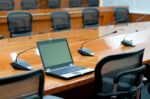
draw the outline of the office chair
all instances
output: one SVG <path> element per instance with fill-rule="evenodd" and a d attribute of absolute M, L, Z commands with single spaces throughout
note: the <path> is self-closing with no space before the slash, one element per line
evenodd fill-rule
<path fill-rule="evenodd" d="M 115 55 L 111 55 L 104 58 L 100 61 L 98 63 L 95 68 L 95 78 L 96 98 L 105 99 L 135 99 L 136 95 L 139 97 L 139 92 L 141 89 L 143 85 L 142 80 L 141 82 L 144 72 L 145 67 L 146 66 L 142 65 L 142 60 L 144 49 L 142 49 L 140 50 L 128 53 L 126 53 Z"/>
<path fill-rule="evenodd" d="M 83 10 L 82 13 L 82 15 L 83 19 L 82 17 L 83 21 L 83 25 L 85 28 L 88 27 L 95 27 L 99 26 L 99 13 L 98 9 L 94 8 L 87 8 Z"/>
<path fill-rule="evenodd" d="M 99 5 L 99 0 L 87 0 L 88 7 L 98 7 Z"/>
<path fill-rule="evenodd" d="M 36 9 L 38 8 L 38 0 L 22 0 L 21 3 L 21 7 L 23 10 Z"/>
<path fill-rule="evenodd" d="M 51 15 L 52 27 L 54 31 L 57 31 L 66 29 L 70 29 L 70 16 L 68 12 L 52 12 Z"/>
<path fill-rule="evenodd" d="M 0 78 L 0 99 L 63 99 L 55 96 L 50 95 L 44 96 L 43 97 L 44 93 L 44 74 L 42 70 L 37 70 L 29 72 L 22 74 L 13 76 L 2 78 Z"/>
<path fill-rule="evenodd" d="M 70 2 L 70 6 L 71 8 L 76 7 L 81 7 L 82 5 L 82 0 L 70 0 L 69 4 Z"/>
<path fill-rule="evenodd" d="M 8 28 L 10 32 L 10 37 L 26 36 L 31 36 L 32 34 L 32 15 L 30 13 L 26 12 L 12 12 L 8 14 L 7 18 Z"/>
<path fill-rule="evenodd" d="M 128 8 L 116 8 L 115 11 L 115 22 L 116 24 L 121 23 L 126 23 L 130 21 L 129 18 L 129 12 Z"/>
<path fill-rule="evenodd" d="M 14 8 L 14 0 L 0 0 L 0 11 L 11 10 L 15 9 Z"/>
<path fill-rule="evenodd" d="M 47 0 L 48 6 L 48 8 L 60 8 L 60 5 L 61 1 L 59 0 Z"/>

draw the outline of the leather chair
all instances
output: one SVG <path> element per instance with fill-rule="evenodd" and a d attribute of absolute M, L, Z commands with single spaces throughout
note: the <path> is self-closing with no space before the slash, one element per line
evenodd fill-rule
<path fill-rule="evenodd" d="M 119 7 L 115 9 L 115 23 L 117 24 L 121 23 L 125 23 L 130 22 L 129 17 L 129 12 L 128 8 L 123 8 Z"/>
<path fill-rule="evenodd" d="M 70 6 L 71 8 L 76 7 L 82 7 L 82 0 L 70 0 Z"/>
<path fill-rule="evenodd" d="M 30 13 L 26 12 L 12 12 L 8 14 L 7 19 L 8 24 L 8 28 L 10 32 L 10 37 L 26 36 L 31 36 L 32 34 L 32 15 Z"/>
<path fill-rule="evenodd" d="M 0 11 L 2 11 L 13 10 L 14 8 L 14 0 L 0 0 Z"/>
<path fill-rule="evenodd" d="M 83 19 L 82 17 L 83 21 L 83 27 L 86 27 L 84 28 L 89 27 L 98 27 L 99 25 L 99 10 L 95 8 L 87 8 L 83 10 L 82 15 Z"/>
<path fill-rule="evenodd" d="M 38 8 L 38 0 L 22 0 L 21 3 L 21 7 L 23 10 L 36 9 Z"/>
<path fill-rule="evenodd" d="M 60 6 L 61 0 L 47 0 L 48 8 L 60 8 Z"/>
<path fill-rule="evenodd" d="M 51 13 L 51 17 L 52 27 L 54 31 L 56 31 L 68 29 L 70 29 L 70 14 L 67 12 L 53 12 Z"/>

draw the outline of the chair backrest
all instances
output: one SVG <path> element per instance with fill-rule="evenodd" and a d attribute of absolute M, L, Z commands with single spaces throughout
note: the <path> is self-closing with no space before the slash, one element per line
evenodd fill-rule
<path fill-rule="evenodd" d="M 82 13 L 83 21 L 83 26 L 85 27 L 94 26 L 98 26 L 99 24 L 99 10 L 95 8 L 87 8 L 85 9 L 84 9 Z"/>
<path fill-rule="evenodd" d="M 52 27 L 54 31 L 56 31 L 66 29 L 70 29 L 70 14 L 67 12 L 52 12 L 51 15 Z"/>
<path fill-rule="evenodd" d="M 70 7 L 81 7 L 82 5 L 82 0 L 70 0 Z"/>
<path fill-rule="evenodd" d="M 60 8 L 60 6 L 61 0 L 47 0 L 48 8 Z"/>
<path fill-rule="evenodd" d="M 98 92 L 103 92 L 104 87 L 105 87 L 102 82 L 102 78 L 108 77 L 106 78 L 111 78 L 113 79 L 118 73 L 132 69 L 136 68 L 140 66 L 142 66 L 142 61 L 144 50 L 145 49 L 139 49 L 141 50 L 131 52 L 129 53 L 124 53 L 115 55 L 111 55 L 104 58 L 98 62 L 95 68 L 95 82 L 97 87 L 96 87 Z M 130 83 L 134 84 L 140 80 L 139 76 L 136 75 L 135 79 L 131 79 L 127 81 L 124 79 L 125 81 L 122 80 L 122 82 L 127 82 L 125 83 L 132 82 Z"/>
<path fill-rule="evenodd" d="M 31 35 L 32 29 L 32 15 L 30 13 L 26 12 L 12 12 L 8 14 L 7 20 L 8 24 L 8 28 L 10 32 L 10 36 L 13 37 L 18 34 L 18 36 L 29 35 Z M 28 34 L 29 33 L 31 34 Z"/>
<path fill-rule="evenodd" d="M 129 12 L 128 8 L 116 8 L 115 11 L 115 23 L 123 23 L 131 21 L 129 19 Z"/>
<path fill-rule="evenodd" d="M 44 85 L 44 74 L 42 70 L 37 70 L 35 71 L 29 72 L 24 74 L 18 75 L 13 76 L 4 78 L 0 78 L 0 99 L 42 99 L 43 95 Z"/>
<path fill-rule="evenodd" d="M 38 0 L 22 0 L 21 3 L 21 7 L 23 10 L 36 9 L 38 8 Z"/>
<path fill-rule="evenodd" d="M 99 5 L 99 0 L 87 0 L 88 7 L 98 7 Z"/>
<path fill-rule="evenodd" d="M 14 0 L 0 0 L 0 11 L 11 10 L 15 9 L 14 8 Z"/>

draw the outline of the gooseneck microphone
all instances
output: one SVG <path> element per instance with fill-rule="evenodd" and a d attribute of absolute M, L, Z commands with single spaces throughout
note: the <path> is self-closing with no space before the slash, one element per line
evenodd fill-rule
<path fill-rule="evenodd" d="M 132 39 L 131 41 L 127 40 L 126 39 L 127 34 L 126 33 L 122 41 L 121 42 L 122 45 L 129 47 L 134 47 L 136 46 L 132 43 Z"/>
<path fill-rule="evenodd" d="M 142 21 L 147 15 L 144 15 L 136 19 L 135 23 L 138 22 Z M 140 30 L 137 28 L 136 31 L 137 32 Z"/>
<path fill-rule="evenodd" d="M 124 38 L 121 42 L 122 45 L 129 47 L 135 47 L 135 45 L 131 42 L 133 41 L 126 40 L 127 33 L 124 37 Z M 138 18 L 135 22 L 138 22 L 144 19 L 147 15 L 143 15 L 143 16 Z M 135 32 L 138 32 L 139 31 L 138 27 Z"/>
<path fill-rule="evenodd" d="M 32 66 L 25 61 L 23 60 L 19 60 L 18 57 L 22 54 L 30 50 L 36 48 L 34 47 L 27 49 L 17 54 L 17 55 L 14 62 L 10 63 L 11 64 L 13 68 L 23 70 L 31 70 L 32 68 Z"/>
<path fill-rule="evenodd" d="M 92 41 L 100 38 L 114 33 L 117 33 L 117 31 L 114 31 L 108 34 L 103 35 L 93 39 L 88 40 L 82 43 L 80 48 L 78 50 L 79 53 L 84 56 L 94 56 L 95 54 L 93 51 L 87 48 L 83 48 L 85 44 Z"/>

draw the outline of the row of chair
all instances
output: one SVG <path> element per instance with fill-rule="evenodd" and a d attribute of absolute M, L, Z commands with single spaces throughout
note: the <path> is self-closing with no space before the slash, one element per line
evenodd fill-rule
<path fill-rule="evenodd" d="M 145 67 L 142 63 L 144 49 L 139 49 L 141 50 L 131 52 L 129 53 L 125 53 L 114 55 L 110 55 L 104 58 L 98 62 L 95 68 L 95 93 L 96 99 L 140 99 L 140 91 L 143 85 L 142 80 L 142 79 L 144 72 Z M 37 70 L 21 75 L 20 75 L 4 78 L 0 78 L 0 98 L 3 99 L 56 99 L 60 99 L 59 97 L 55 97 L 50 95 L 46 96 L 43 97 L 44 85 L 44 74 L 42 70 Z M 12 90 L 8 93 L 6 93 L 10 90 Z"/>
<path fill-rule="evenodd" d="M 38 4 L 39 0 L 21 0 L 20 6 L 21 4 L 21 9 L 25 10 L 32 9 L 37 9 L 44 4 Z M 0 11 L 5 10 L 13 10 L 14 8 L 14 0 L 0 0 Z M 47 0 L 47 7 L 50 8 L 60 8 L 61 0 Z M 68 6 L 73 7 L 82 7 L 82 0 L 69 0 L 70 5 Z M 90 7 L 94 7 L 99 6 L 99 0 L 87 0 L 87 5 Z"/>
<path fill-rule="evenodd" d="M 12 12 L 8 14 L 7 20 L 8 24 L 8 28 L 10 32 L 10 37 L 23 36 L 28 35 L 32 35 L 32 15 L 30 13 L 26 12 Z M 53 31 L 57 31 L 65 29 L 69 29 L 71 28 L 70 19 L 70 14 L 67 12 L 52 12 L 51 15 L 51 19 L 52 27 Z M 87 8 L 83 9 L 82 13 L 83 27 L 86 28 L 91 27 L 95 27 L 99 26 L 99 10 L 96 8 Z M 129 13 L 127 8 L 116 8 L 115 20 L 117 24 L 118 23 L 129 22 Z"/>
<path fill-rule="evenodd" d="M 30 13 L 26 12 L 12 12 L 8 14 L 7 20 L 8 24 L 8 28 L 10 32 L 10 37 L 23 36 L 28 35 L 32 35 L 32 15 Z M 51 15 L 51 19 L 52 27 L 53 31 L 57 31 L 65 29 L 70 29 L 71 25 L 70 24 L 70 14 L 67 12 L 52 12 Z M 98 24 L 99 22 L 99 13 L 98 9 L 94 8 L 87 8 L 83 10 L 83 21 L 84 27 L 96 26 L 100 25 Z"/>

